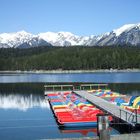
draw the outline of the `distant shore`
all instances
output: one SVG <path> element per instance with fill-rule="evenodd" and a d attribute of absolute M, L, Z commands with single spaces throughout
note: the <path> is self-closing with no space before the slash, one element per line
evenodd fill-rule
<path fill-rule="evenodd" d="M 12 74 L 17 73 L 15 74 L 20 73 L 18 74 L 22 73 L 26 73 L 24 74 L 28 73 L 26 74 L 31 73 L 89 73 L 104 72 L 140 72 L 140 69 L 124 69 L 120 70 L 116 69 L 101 69 L 99 70 L 39 70 L 25 71 L 15 70 L 17 71 L 0 71 L 1 74 L 7 73 L 8 74 Z"/>

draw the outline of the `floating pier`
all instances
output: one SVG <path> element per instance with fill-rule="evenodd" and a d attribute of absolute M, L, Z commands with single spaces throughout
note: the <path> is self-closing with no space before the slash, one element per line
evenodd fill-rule
<path fill-rule="evenodd" d="M 112 115 L 133 126 L 140 125 L 140 115 L 138 114 L 136 113 L 138 112 L 132 112 L 124 109 L 103 99 L 94 95 L 89 93 L 90 92 L 84 91 L 74 91 L 76 94 L 86 99 L 96 106 L 102 110 L 103 110 L 108 113 Z"/>
<path fill-rule="evenodd" d="M 76 129 L 79 128 L 85 127 L 87 128 L 92 126 L 92 128 L 96 128 L 98 132 L 99 139 L 97 136 L 97 140 L 113 140 L 117 139 L 119 137 L 120 139 L 120 136 L 114 137 L 110 136 L 109 129 L 105 126 L 109 126 L 109 122 L 113 120 L 113 117 L 115 121 L 116 119 L 118 125 L 122 121 L 126 128 L 126 126 L 132 126 L 133 131 L 138 131 L 140 128 L 140 108 L 136 109 L 129 110 L 122 108 L 123 103 L 127 105 L 129 103 L 133 103 L 134 106 L 135 102 L 130 102 L 131 96 L 130 97 L 116 92 L 113 92 L 109 89 L 107 89 L 108 84 L 79 84 L 75 83 L 77 84 L 55 85 L 45 85 L 45 95 L 47 100 L 49 100 L 50 105 L 56 119 L 56 120 L 61 128 L 66 128 L 66 130 L 62 129 L 64 133 L 79 132 L 82 134 L 89 132 L 84 130 L 82 131 Z M 131 134 L 129 134 L 127 138 L 131 140 Z M 140 100 L 136 100 L 139 101 L 136 103 L 140 103 Z M 72 131 L 71 127 L 75 129 Z M 125 138 L 121 136 L 122 140 Z M 75 101 L 77 100 L 81 101 L 79 102 Z M 108 119 L 106 119 L 108 115 L 109 115 Z M 133 138 L 136 138 L 134 134 Z M 103 115 L 103 117 L 99 116 Z M 106 114 L 107 116 L 104 115 Z M 104 121 L 107 120 L 106 122 Z M 101 130 L 99 129 L 102 128 Z"/>
<path fill-rule="evenodd" d="M 47 95 L 50 105 L 55 117 L 57 122 L 58 122 L 59 126 L 68 127 L 96 127 L 97 125 L 97 114 L 104 114 L 104 112 L 97 108 L 92 104 L 82 97 L 81 97 L 73 92 L 73 91 L 61 92 L 47 93 Z M 108 117 L 109 121 L 112 121 L 112 117 L 110 116 Z"/>

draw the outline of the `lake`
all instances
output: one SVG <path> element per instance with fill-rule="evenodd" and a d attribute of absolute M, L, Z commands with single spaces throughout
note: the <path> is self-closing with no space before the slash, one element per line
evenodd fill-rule
<path fill-rule="evenodd" d="M 94 73 L 50 73 L 46 74 L 42 73 L 33 73 L 19 74 L 21 73 L 10 74 L 4 73 L 6 74 L 0 74 L 0 83 L 14 83 L 27 82 L 31 82 L 31 83 L 35 82 L 39 83 L 37 82 L 86 82 L 103 83 L 140 83 L 140 72 L 96 72 Z"/>
<path fill-rule="evenodd" d="M 0 74 L 0 139 L 7 140 L 28 140 L 26 139 L 35 140 L 62 138 L 82 137 L 86 136 L 95 137 L 97 134 L 97 128 L 84 128 L 65 130 L 67 129 L 59 129 L 49 105 L 48 101 L 44 97 L 44 85 L 51 82 L 55 82 L 59 83 L 61 82 L 65 83 L 72 82 L 81 82 L 104 83 L 108 83 L 108 87 L 113 90 L 124 94 L 131 95 L 140 95 L 140 73 L 136 72 L 136 73 L 132 72 L 122 73 L 101 73 L 87 73 L 55 74 L 42 74 L 44 73 L 38 74 Z M 110 134 L 118 134 L 119 132 L 113 128 L 110 128 Z"/>

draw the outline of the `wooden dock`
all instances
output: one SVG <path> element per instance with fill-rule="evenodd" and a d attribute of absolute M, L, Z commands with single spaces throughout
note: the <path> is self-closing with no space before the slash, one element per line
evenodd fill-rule
<path fill-rule="evenodd" d="M 112 115 L 115 117 L 120 119 L 125 122 L 134 126 L 138 124 L 139 126 L 140 124 L 140 115 L 136 114 L 138 113 L 133 113 L 122 108 L 103 99 L 94 95 L 83 90 L 84 91 L 74 91 L 74 92 L 82 97 L 83 97 L 99 108 Z"/>

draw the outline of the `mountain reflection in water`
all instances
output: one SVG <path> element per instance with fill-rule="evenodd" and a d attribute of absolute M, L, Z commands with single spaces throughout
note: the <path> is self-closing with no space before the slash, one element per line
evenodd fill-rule
<path fill-rule="evenodd" d="M 30 94 L 26 95 L 20 94 L 0 94 L 0 109 L 17 109 L 23 111 L 25 111 L 29 109 L 29 108 L 38 107 L 43 108 L 47 108 L 45 107 L 49 108 L 49 103 L 44 99 L 40 96 Z"/>

